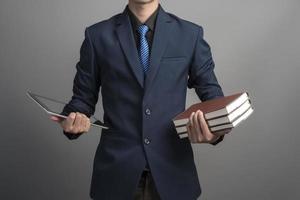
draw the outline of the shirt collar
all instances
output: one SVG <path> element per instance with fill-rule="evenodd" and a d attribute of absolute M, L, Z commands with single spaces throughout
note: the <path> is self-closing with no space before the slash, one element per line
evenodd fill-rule
<path fill-rule="evenodd" d="M 140 25 L 144 24 L 148 26 L 151 31 L 154 31 L 155 25 L 156 20 L 158 12 L 160 8 L 160 5 L 158 5 L 158 7 L 145 22 L 145 23 L 140 22 L 140 21 L 135 15 L 129 8 L 127 4 L 126 10 L 127 9 L 130 19 L 131 22 L 133 26 L 134 30 L 137 30 Z"/>

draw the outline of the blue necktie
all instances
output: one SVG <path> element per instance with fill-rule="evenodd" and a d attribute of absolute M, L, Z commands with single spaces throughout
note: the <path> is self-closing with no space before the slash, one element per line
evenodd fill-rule
<path fill-rule="evenodd" d="M 149 67 L 149 46 L 146 38 L 146 34 L 149 29 L 148 26 L 144 25 L 140 25 L 138 28 L 140 42 L 139 49 L 139 55 L 141 63 L 144 73 L 145 75 Z"/>

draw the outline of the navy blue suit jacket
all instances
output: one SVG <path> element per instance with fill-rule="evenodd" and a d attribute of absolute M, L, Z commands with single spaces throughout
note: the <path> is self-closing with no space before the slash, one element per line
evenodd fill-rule
<path fill-rule="evenodd" d="M 104 122 L 111 128 L 107 130 L 103 129 L 100 141 L 95 154 L 90 193 L 91 198 L 102 200 L 132 200 L 141 174 L 145 166 L 147 158 L 158 192 L 163 200 L 195 200 L 201 193 L 201 188 L 199 182 L 190 141 L 186 138 L 180 140 L 171 119 L 179 113 L 185 110 L 187 88 L 194 88 L 197 95 L 203 101 L 217 97 L 224 96 L 221 88 L 214 73 L 214 64 L 209 46 L 203 38 L 203 31 L 202 27 L 166 12 L 161 7 L 158 12 L 150 59 L 150 68 L 144 80 L 129 18 L 126 11 L 86 28 L 85 37 L 80 52 L 80 61 L 76 64 L 77 71 L 73 84 L 73 97 L 63 110 L 64 115 L 77 111 L 85 114 L 89 117 L 94 114 L 100 87 L 101 91 L 104 113 Z M 64 132 L 70 139 L 76 139 L 79 135 L 74 135 Z M 222 136 L 214 145 L 221 141 Z"/>

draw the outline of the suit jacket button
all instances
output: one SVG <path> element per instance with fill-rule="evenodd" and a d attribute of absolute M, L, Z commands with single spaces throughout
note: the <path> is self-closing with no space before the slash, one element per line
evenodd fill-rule
<path fill-rule="evenodd" d="M 145 111 L 146 115 L 150 115 L 151 113 L 150 109 L 148 107 Z"/>
<path fill-rule="evenodd" d="M 144 143 L 148 145 L 149 143 L 150 145 L 150 140 L 147 138 L 145 138 L 144 141 Z"/>

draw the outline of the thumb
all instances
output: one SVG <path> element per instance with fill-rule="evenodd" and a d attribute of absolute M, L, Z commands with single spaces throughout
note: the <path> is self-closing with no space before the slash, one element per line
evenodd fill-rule
<path fill-rule="evenodd" d="M 62 118 L 55 116 L 51 116 L 50 119 L 56 122 L 61 122 L 62 120 Z"/>

